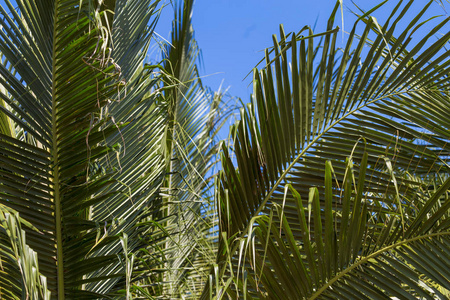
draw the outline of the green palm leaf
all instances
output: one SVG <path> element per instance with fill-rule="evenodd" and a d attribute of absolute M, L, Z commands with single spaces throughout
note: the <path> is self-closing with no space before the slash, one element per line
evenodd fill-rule
<path fill-rule="evenodd" d="M 219 93 L 212 93 L 202 85 L 197 67 L 200 50 L 195 40 L 191 20 L 193 1 L 176 1 L 174 7 L 174 18 L 170 43 L 163 49 L 163 63 L 160 70 L 163 74 L 161 106 L 167 111 L 167 121 L 161 128 L 164 132 L 161 145 L 165 160 L 165 177 L 157 204 L 153 208 L 152 216 L 142 222 L 153 225 L 146 228 L 145 234 L 148 245 L 140 258 L 143 263 L 137 279 L 140 283 L 135 283 L 136 295 L 144 297 L 187 298 L 197 298 L 206 281 L 210 265 L 215 256 L 215 246 L 211 237 L 215 219 L 213 191 L 215 159 L 217 151 L 217 133 L 228 115 L 223 100 L 224 96 Z"/>
<path fill-rule="evenodd" d="M 0 229 L 1 245 L 0 252 L 5 261 L 0 261 L 0 274 L 8 280 L 2 280 L 1 290 L 6 298 L 11 298 L 23 291 L 27 298 L 38 299 L 50 299 L 50 293 L 47 289 L 47 280 L 39 271 L 39 266 L 36 252 L 27 245 L 26 240 L 26 234 L 21 225 L 22 223 L 32 229 L 36 230 L 32 225 L 19 217 L 18 213 L 4 206 L 0 206 Z"/>
<path fill-rule="evenodd" d="M 286 35 L 281 27 L 281 42 L 274 37 L 273 57 L 266 51 L 266 66 L 254 72 L 252 102 L 241 112 L 241 119 L 232 128 L 236 169 L 227 148 L 223 149 L 221 180 L 218 200 L 220 211 L 220 229 L 226 236 L 221 241 L 217 260 L 219 285 L 227 286 L 227 278 L 235 282 L 225 290 L 233 298 L 238 296 L 300 299 L 315 296 L 337 298 L 347 297 L 359 299 L 360 294 L 348 294 L 349 284 L 340 283 L 339 294 L 333 294 L 335 287 L 325 285 L 335 276 L 368 257 L 383 261 L 368 269 L 374 286 L 364 297 L 379 297 L 384 293 L 399 297 L 392 286 L 383 286 L 391 263 L 381 257 L 369 257 L 372 253 L 398 244 L 401 249 L 389 253 L 413 271 L 409 281 L 420 275 L 421 268 L 404 258 L 447 241 L 445 233 L 427 236 L 432 231 L 446 232 L 448 212 L 444 208 L 432 218 L 428 213 L 447 195 L 449 124 L 444 116 L 448 111 L 447 63 L 449 54 L 443 50 L 450 36 L 445 33 L 435 41 L 430 41 L 434 34 L 448 27 L 448 18 L 441 20 L 429 33 L 412 43 L 411 35 L 423 24 L 421 18 L 432 3 L 427 4 L 410 23 L 402 24 L 402 17 L 412 5 L 411 0 L 404 5 L 398 3 L 382 27 L 370 14 L 376 9 L 361 15 L 349 34 L 348 41 L 340 56 L 336 44 L 338 30 L 333 28 L 334 16 L 340 6 L 337 2 L 324 34 L 315 34 L 308 26 L 297 34 Z M 446 285 L 442 278 L 429 278 L 431 282 L 420 281 L 427 286 L 440 285 L 439 290 Z M 434 198 L 427 188 L 433 183 L 441 188 Z M 429 224 L 420 234 L 415 228 L 420 224 Z M 398 37 L 393 37 L 397 26 L 403 29 Z M 403 250 L 403 241 L 406 247 L 419 247 L 412 251 Z M 292 278 L 304 278 L 297 284 L 292 284 Z M 406 243 L 422 234 L 424 239 Z M 359 24 L 363 26 L 361 35 L 356 35 Z M 365 272 L 352 274 L 354 281 Z M 208 286 L 202 297 L 210 295 Z M 403 281 L 398 287 L 404 288 L 408 283 Z M 325 170 L 331 161 L 332 169 Z M 421 250 L 416 242 L 424 244 Z M 274 206 L 280 211 L 274 214 Z"/>
<path fill-rule="evenodd" d="M 133 250 L 143 244 L 137 237 L 140 232 L 135 230 L 138 222 L 147 212 L 161 182 L 165 159 L 159 154 L 158 142 L 163 134 L 157 130 L 148 135 L 149 127 L 165 123 L 163 110 L 155 106 L 157 95 L 155 91 L 158 81 L 149 68 L 143 69 L 143 61 L 155 22 L 149 20 L 155 12 L 158 1 L 139 1 L 138 5 L 123 1 L 107 1 L 98 6 L 90 1 L 69 1 L 17 1 L 18 11 L 6 0 L 11 16 L 2 8 L 0 51 L 6 60 L 0 67 L 2 86 L 1 116 L 14 124 L 13 135 L 2 129 L 0 140 L 0 159 L 2 163 L 0 171 L 0 203 L 17 211 L 21 217 L 35 226 L 38 231 L 25 229 L 27 243 L 37 254 L 40 272 L 47 278 L 47 285 L 53 299 L 104 297 L 126 287 L 120 279 L 126 275 L 125 265 L 121 264 L 120 256 L 127 255 L 119 242 L 122 234 L 133 238 L 128 247 Z M 2 284 L 7 284 L 15 276 L 13 272 L 1 277 Z M 12 292 L 11 297 L 21 297 L 19 289 Z M 122 33 L 132 27 L 135 31 Z"/>

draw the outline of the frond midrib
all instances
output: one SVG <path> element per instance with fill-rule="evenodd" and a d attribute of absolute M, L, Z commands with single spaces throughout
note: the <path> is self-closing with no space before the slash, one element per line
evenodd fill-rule
<path fill-rule="evenodd" d="M 309 300 L 313 300 L 318 298 L 324 291 L 334 283 L 343 277 L 356 268 L 362 265 L 372 259 L 392 249 L 420 240 L 430 238 L 443 236 L 450 235 L 450 232 L 438 232 L 436 233 L 422 235 L 412 238 L 404 240 L 398 242 L 385 247 L 363 258 L 341 272 L 337 274 L 337 275 L 327 282 L 310 297 Z"/>
<path fill-rule="evenodd" d="M 55 231 L 56 239 L 56 245 L 55 243 L 57 254 L 56 260 L 57 276 L 57 298 L 61 300 L 64 299 L 64 273 L 63 254 L 62 239 L 61 206 L 60 183 L 59 185 L 60 177 L 59 170 L 58 147 L 57 122 L 57 117 L 56 113 L 57 111 L 56 90 L 55 77 L 57 73 L 56 66 L 56 43 L 57 35 L 56 26 L 58 19 L 58 12 L 59 0 L 56 0 L 54 4 L 53 21 L 52 69 L 52 140 L 51 159 L 53 163 L 53 174 L 52 174 L 54 198 L 54 209 L 55 223 L 56 233 Z"/>

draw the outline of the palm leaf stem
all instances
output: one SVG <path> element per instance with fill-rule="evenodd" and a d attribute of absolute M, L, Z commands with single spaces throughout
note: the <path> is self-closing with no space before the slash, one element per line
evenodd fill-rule
<path fill-rule="evenodd" d="M 57 264 L 57 279 L 58 299 L 61 300 L 65 299 L 64 284 L 64 264 L 63 251 L 62 228 L 61 200 L 60 193 L 60 181 L 58 153 L 58 139 L 57 134 L 58 130 L 57 125 L 57 112 L 56 89 L 56 80 L 52 80 L 52 147 L 51 151 L 52 157 L 51 157 L 53 173 L 53 193 L 55 210 L 54 214 L 55 220 L 56 238 Z M 56 60 L 57 30 L 56 23 L 58 19 L 59 4 L 59 0 L 55 0 L 54 6 L 53 19 L 55 23 L 53 27 L 52 72 L 54 77 L 56 73 Z"/>

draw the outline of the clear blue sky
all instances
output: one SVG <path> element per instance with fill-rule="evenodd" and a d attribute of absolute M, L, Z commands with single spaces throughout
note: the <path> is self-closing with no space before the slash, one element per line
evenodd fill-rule
<path fill-rule="evenodd" d="M 242 81 L 247 73 L 252 69 L 263 56 L 262 50 L 272 45 L 272 34 L 279 34 L 279 24 L 283 24 L 286 32 L 298 31 L 305 25 L 313 25 L 317 22 L 316 32 L 323 31 L 329 16 L 335 4 L 335 0 L 196 0 L 194 7 L 193 20 L 195 35 L 203 55 L 203 66 L 201 70 L 202 76 L 210 75 L 203 79 L 204 83 L 216 91 L 223 80 L 223 88 L 230 87 L 229 91 L 231 95 L 240 97 L 247 103 L 251 90 L 249 86 L 250 78 Z M 172 15 L 172 7 L 166 7 L 156 31 L 165 38 L 169 38 Z M 349 9 L 357 10 L 351 0 L 343 0 L 344 6 L 344 29 L 349 32 L 355 19 Z M 374 14 L 380 24 L 387 15 L 397 1 L 389 1 L 385 6 Z M 383 1 L 377 0 L 353 0 L 357 5 L 366 10 Z M 432 8 L 429 15 L 449 15 L 438 3 L 433 3 Z M 429 1 L 423 0 L 416 0 L 409 14 L 405 18 L 413 17 L 415 12 Z M 450 6 L 446 0 L 442 0 L 444 7 L 448 10 Z M 336 25 L 342 25 L 339 11 L 339 17 L 336 21 Z"/>

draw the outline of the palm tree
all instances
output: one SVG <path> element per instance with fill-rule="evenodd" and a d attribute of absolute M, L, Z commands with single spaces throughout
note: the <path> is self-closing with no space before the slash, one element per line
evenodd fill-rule
<path fill-rule="evenodd" d="M 280 27 L 280 41 L 274 35 L 274 47 L 266 50 L 265 66 L 253 72 L 253 94 L 250 103 L 241 110 L 241 119 L 231 129 L 233 140 L 232 150 L 223 147 L 218 200 L 221 232 L 217 259 L 210 287 L 206 285 L 202 299 L 209 297 L 289 299 L 447 299 L 450 294 L 450 197 L 450 182 L 448 158 L 450 148 L 449 53 L 445 47 L 449 42 L 448 17 L 444 18 L 422 37 L 412 36 L 423 24 L 423 17 L 433 1 L 422 7 L 413 20 L 405 20 L 404 16 L 414 2 L 396 3 L 384 26 L 371 16 L 378 6 L 366 13 L 361 11 L 343 50 L 336 47 L 339 28 L 334 26 L 335 15 L 339 7 L 339 0 L 329 20 L 326 32 L 315 34 L 309 26 L 287 36 Z"/>
<path fill-rule="evenodd" d="M 212 226 L 211 220 L 205 213 L 213 200 L 208 174 L 214 165 L 215 139 L 223 113 L 220 94 L 213 94 L 201 85 L 196 68 L 198 49 L 192 34 L 190 19 L 192 1 L 177 2 L 171 47 L 164 52 L 163 63 L 158 65 L 144 65 L 153 31 L 159 16 L 159 0 L 129 1 L 84 1 L 74 0 L 32 1 L 18 0 L 16 9 L 10 1 L 6 1 L 8 11 L 2 8 L 0 50 L 2 57 L 0 81 L 1 85 L 0 122 L 0 240 L 0 298 L 93 299 L 111 297 L 131 299 L 132 294 L 178 296 L 201 284 L 203 267 L 214 254 L 209 241 L 196 242 Z"/>
<path fill-rule="evenodd" d="M 221 171 L 215 178 L 213 169 L 217 151 L 216 134 L 228 112 L 223 110 L 222 94 L 213 94 L 201 85 L 196 65 L 198 51 L 191 24 L 192 1 L 176 2 L 171 44 L 164 48 L 162 62 L 156 66 L 143 64 L 159 13 L 159 1 L 19 0 L 16 8 L 7 0 L 8 11 L 1 9 L 0 127 L 0 296 L 6 299 L 187 298 L 231 298 L 326 299 L 445 298 L 449 296 L 449 188 L 449 146 L 448 53 L 444 48 L 450 37 L 447 17 L 419 40 L 412 39 L 431 3 L 423 7 L 414 19 L 404 23 L 404 16 L 414 1 L 396 5 L 384 26 L 371 16 L 377 7 L 360 15 L 343 50 L 336 47 L 339 28 L 333 28 L 337 3 L 324 33 L 316 34 L 308 27 L 287 36 L 281 26 L 279 42 L 274 36 L 274 47 L 266 50 L 265 67 L 253 71 L 253 99 L 241 112 L 241 119 L 231 128 L 232 144 L 221 143 Z M 435 41 L 430 41 L 438 31 L 446 32 Z"/>

